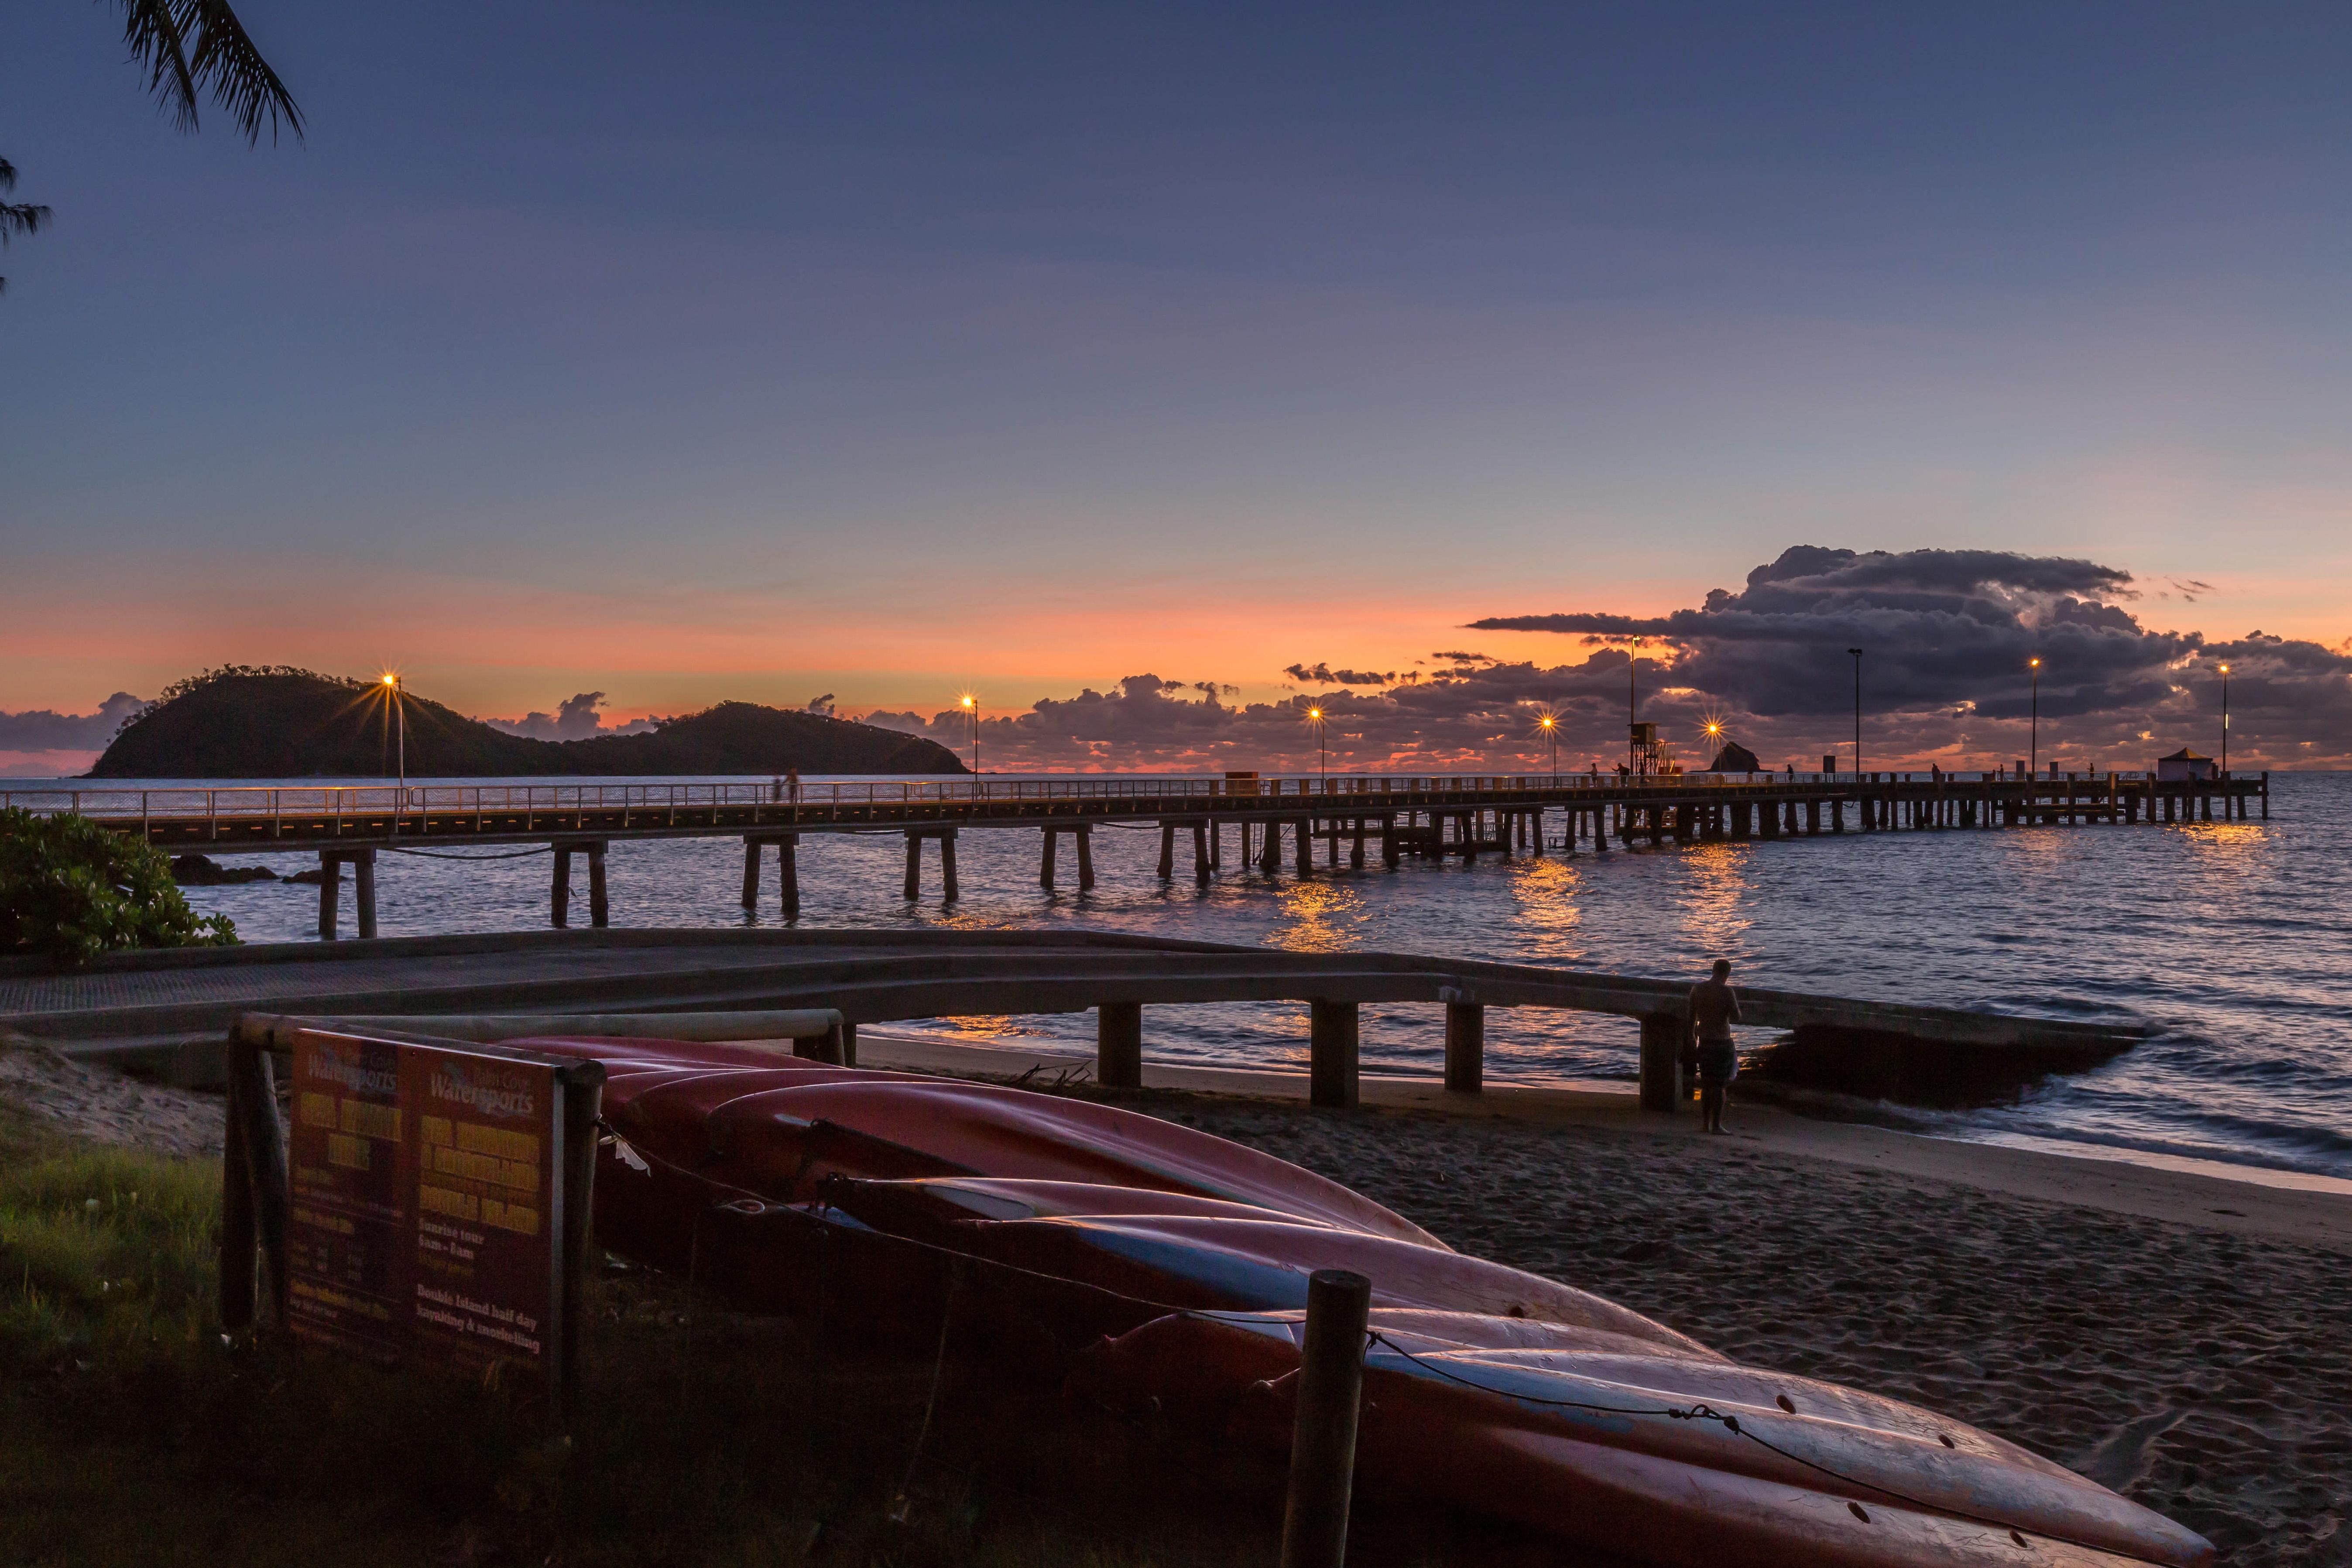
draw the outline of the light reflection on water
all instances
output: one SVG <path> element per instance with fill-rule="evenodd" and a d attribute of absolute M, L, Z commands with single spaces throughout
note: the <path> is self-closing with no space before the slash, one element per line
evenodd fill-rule
<path fill-rule="evenodd" d="M 962 903 L 941 907 L 935 852 L 926 857 L 921 900 L 900 900 L 903 842 L 894 835 L 802 840 L 804 926 L 987 928 L 1066 923 L 1317 951 L 1388 950 L 1695 978 L 1719 954 L 1756 985 L 2071 1017 L 2145 1019 L 2158 1037 L 2105 1068 L 2041 1088 L 2021 1105 L 1939 1121 L 1951 1129 L 2089 1140 L 2352 1175 L 2352 774 L 2278 776 L 2273 820 L 2161 826 L 1903 831 L 1546 858 L 1323 868 L 1307 880 L 1242 868 L 1235 857 L 1203 888 L 1181 852 L 1174 882 L 1158 880 L 1156 833 L 1096 834 L 1098 888 L 1079 895 L 1066 853 L 1059 892 L 1037 887 L 1038 835 L 974 830 L 961 841 Z M 393 856 L 379 869 L 383 933 L 538 929 L 547 924 L 547 858 L 467 863 Z M 772 861 L 757 914 L 740 910 L 740 844 L 714 839 L 614 844 L 610 858 L 614 923 L 668 927 L 778 923 Z M 1526 1079 L 1631 1077 L 1634 1028 L 1624 1019 L 1497 1009 L 1489 1017 L 1490 1072 Z M 1147 1010 L 1147 1050 L 1168 1058 L 1257 1064 L 1304 1060 L 1305 1007 L 1255 1004 Z M 266 884 L 188 890 L 199 909 L 229 912 L 249 940 L 304 940 L 315 921 L 314 889 Z M 1436 1071 L 1443 1029 L 1434 1008 L 1366 1008 L 1362 1025 L 1366 1065 Z M 1090 1045 L 1090 1015 L 988 1020 L 991 1037 Z M 257 858 L 288 873 L 312 863 L 294 855 Z"/>

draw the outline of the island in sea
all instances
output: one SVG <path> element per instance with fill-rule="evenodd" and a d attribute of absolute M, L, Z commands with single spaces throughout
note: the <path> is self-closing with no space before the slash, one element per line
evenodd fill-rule
<path fill-rule="evenodd" d="M 405 773 L 411 777 L 776 774 L 793 768 L 805 774 L 950 774 L 969 772 L 952 752 L 928 739 L 825 715 L 728 700 L 696 713 L 657 721 L 650 731 L 558 742 L 514 735 L 410 692 L 397 699 L 385 684 L 293 669 L 230 668 L 180 682 L 119 730 L 88 776 L 98 778 L 245 779 L 284 777 L 384 777 L 396 769 L 404 720 Z"/>

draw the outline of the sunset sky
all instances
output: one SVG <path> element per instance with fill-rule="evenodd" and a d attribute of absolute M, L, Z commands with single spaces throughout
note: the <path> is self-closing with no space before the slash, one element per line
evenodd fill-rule
<path fill-rule="evenodd" d="M 1299 756 L 1289 702 L 1347 684 L 1286 668 L 1422 678 L 1349 687 L 1352 763 L 1524 758 L 1531 705 L 1575 713 L 1578 756 L 1622 749 L 1623 655 L 1584 637 L 1652 626 L 1670 721 L 1724 711 L 1777 763 L 1845 744 L 1844 639 L 1870 626 L 1890 764 L 2007 754 L 2021 655 L 2080 635 L 2084 655 L 2043 687 L 2067 742 L 2121 767 L 2182 742 L 2214 750 L 2205 668 L 2243 663 L 2241 752 L 2279 766 L 2352 763 L 2352 14 L 2333 5 L 970 5 L 240 4 L 237 10 L 304 108 L 308 138 L 248 148 L 217 116 L 184 136 L 146 99 L 108 7 L 16 6 L 0 53 L 0 152 L 55 225 L 0 252 L 0 773 L 81 766 L 113 724 L 102 705 L 225 662 L 403 671 L 459 710 L 513 719 L 599 691 L 606 724 L 735 698 L 931 721 L 970 689 L 1004 725 L 1007 766 L 1236 766 Z M 1800 545 L 1856 552 L 1736 649 L 1702 606 Z M 1927 584 L 2011 617 L 1980 645 L 1916 597 Z M 2060 566 L 1989 566 L 1917 552 L 2002 553 Z"/>

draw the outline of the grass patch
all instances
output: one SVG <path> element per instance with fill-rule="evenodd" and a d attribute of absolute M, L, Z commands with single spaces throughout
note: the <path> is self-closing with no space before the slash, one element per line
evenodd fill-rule
<path fill-rule="evenodd" d="M 215 1325 L 218 1164 L 33 1141 L 0 1152 L 0 1561 L 13 1564 L 302 1564 L 576 1565 L 580 1568 L 761 1568 L 809 1562 L 908 1568 L 953 1563 L 992 1568 L 1238 1568 L 1276 1559 L 1282 1478 L 1264 1458 L 1144 1421 L 1066 1406 L 1048 1378 L 951 1357 L 919 1458 L 913 1450 L 933 1388 L 933 1362 L 849 1353 L 793 1321 L 733 1313 L 657 1274 L 614 1271 L 592 1291 L 585 1414 L 570 1439 L 551 1439 L 492 1391 L 340 1363 L 275 1342 L 226 1343 Z M 1354 1560 L 1366 1563 L 1556 1562 L 1540 1545 L 1430 1512 L 1360 1503 Z"/>

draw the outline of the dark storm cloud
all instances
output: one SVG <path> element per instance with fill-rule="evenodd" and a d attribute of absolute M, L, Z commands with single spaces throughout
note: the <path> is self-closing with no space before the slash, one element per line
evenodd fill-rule
<path fill-rule="evenodd" d="M 1713 590 L 1702 605 L 1647 618 L 1592 612 L 1487 617 L 1474 629 L 1559 632 L 1592 641 L 1643 637 L 1672 656 L 1671 685 L 1701 693 L 1759 737 L 1835 734 L 1826 721 L 1852 712 L 1853 666 L 1848 648 L 1863 647 L 1864 706 L 1887 759 L 1942 751 L 1960 759 L 2018 747 L 2034 700 L 2032 658 L 2042 659 L 2039 699 L 2045 743 L 2088 748 L 2118 767 L 2138 765 L 2147 748 L 2219 744 L 2219 664 L 2231 663 L 2235 754 L 2284 763 L 2352 752 L 2352 659 L 2319 645 L 2252 634 L 2237 641 L 2209 641 L 2203 634 L 2147 631 L 2120 602 L 2137 597 L 2129 573 L 2084 560 L 1978 551 L 1867 552 L 1798 546 L 1749 574 L 1743 591 Z"/>
<path fill-rule="evenodd" d="M 1399 679 L 1396 672 L 1372 672 L 1334 668 L 1327 663 L 1319 662 L 1314 665 L 1295 664 L 1286 667 L 1284 673 L 1301 683 L 1318 683 L 1328 686 L 1384 686 L 1392 684 Z"/>
<path fill-rule="evenodd" d="M 1741 591 L 1717 590 L 1701 605 L 1646 618 L 1594 612 L 1493 617 L 1476 629 L 1559 632 L 1581 638 L 1580 658 L 1557 666 L 1440 650 L 1437 668 L 1376 684 L 1345 665 L 1301 661 L 1282 672 L 1308 689 L 1275 702 L 1230 703 L 1231 686 L 1143 675 L 983 720 L 982 754 L 992 770 L 1297 768 L 1316 765 L 1318 734 L 1307 710 L 1320 709 L 1331 767 L 1362 773 L 1538 771 L 1556 733 L 1563 768 L 1622 757 L 1630 716 L 1658 724 L 1688 762 L 1704 763 L 1717 745 L 1703 732 L 1711 719 L 1770 765 L 1812 769 L 1832 751 L 1851 765 L 1854 666 L 1847 648 L 1862 647 L 1866 765 L 1981 769 L 2027 754 L 2034 658 L 2041 658 L 2039 754 L 2075 769 L 2135 768 L 2184 744 L 2212 753 L 2221 748 L 2219 664 L 2231 663 L 2233 765 L 2322 765 L 2352 760 L 2352 653 L 2256 633 L 2228 642 L 2143 628 L 2126 606 L 2137 594 L 2129 574 L 2088 561 L 1976 551 L 1857 552 L 1800 546 L 1751 573 Z M 970 716 L 951 709 L 933 716 L 873 713 L 868 721 L 924 734 L 960 750 L 968 742 Z M 1635 664 L 1623 644 L 1644 638 Z"/>

